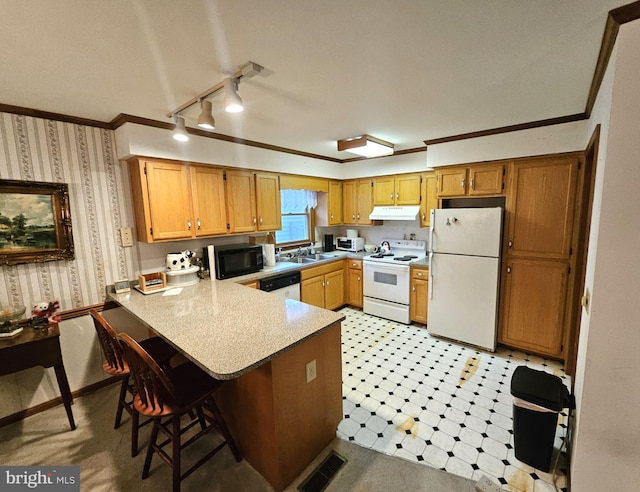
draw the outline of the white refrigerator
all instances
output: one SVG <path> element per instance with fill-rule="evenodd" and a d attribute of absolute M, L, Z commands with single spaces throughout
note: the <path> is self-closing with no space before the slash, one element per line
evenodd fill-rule
<path fill-rule="evenodd" d="M 486 208 L 431 209 L 431 222 L 429 248 L 428 320 L 427 329 L 432 334 L 479 347 L 494 352 L 496 347 L 497 320 L 500 268 L 500 256 L 503 210 L 498 207 Z"/>

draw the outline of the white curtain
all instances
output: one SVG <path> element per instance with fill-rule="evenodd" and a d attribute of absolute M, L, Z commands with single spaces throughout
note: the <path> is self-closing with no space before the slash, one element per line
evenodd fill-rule
<path fill-rule="evenodd" d="M 286 189 L 281 191 L 281 211 L 283 214 L 302 213 L 309 211 L 317 206 L 317 192 L 309 190 L 300 190 Z"/>

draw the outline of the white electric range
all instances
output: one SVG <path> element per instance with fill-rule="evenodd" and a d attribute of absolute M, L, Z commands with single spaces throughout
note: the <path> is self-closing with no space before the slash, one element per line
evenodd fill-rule
<path fill-rule="evenodd" d="M 426 258 L 427 241 L 414 240 L 384 239 L 382 243 L 388 242 L 392 251 L 386 254 L 380 253 L 370 255 L 363 257 L 363 274 L 364 278 L 363 289 L 363 312 L 402 323 L 410 324 L 409 304 L 410 300 L 410 263 Z"/>

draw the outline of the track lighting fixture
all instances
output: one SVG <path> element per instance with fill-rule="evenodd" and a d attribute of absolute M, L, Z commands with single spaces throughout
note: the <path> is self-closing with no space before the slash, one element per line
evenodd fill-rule
<path fill-rule="evenodd" d="M 211 130 L 215 129 L 215 120 L 212 114 L 212 102 L 205 99 L 201 100 L 201 112 L 198 118 L 197 123 L 199 127 L 206 129 Z"/>
<path fill-rule="evenodd" d="M 231 113 L 242 112 L 244 108 L 242 101 L 240 97 L 237 93 L 237 82 L 229 77 L 224 80 L 224 91 L 225 89 L 224 103 L 225 111 Z"/>
<path fill-rule="evenodd" d="M 337 141 L 338 151 L 345 151 L 366 157 L 376 157 L 388 155 L 392 155 L 394 152 L 394 145 L 391 143 L 365 134 L 357 137 L 353 137 L 346 139 Z"/>
<path fill-rule="evenodd" d="M 180 116 L 175 116 L 175 128 L 173 134 L 173 138 L 178 141 L 185 142 L 189 140 L 189 137 L 186 131 L 185 124 L 185 119 Z"/>
<path fill-rule="evenodd" d="M 188 101 L 167 115 L 167 117 L 174 119 L 176 125 L 173 136 L 177 140 L 184 141 L 188 141 L 189 139 L 185 126 L 185 120 L 183 113 L 197 103 L 201 104 L 201 111 L 197 119 L 197 123 L 200 128 L 211 130 L 215 128 L 215 120 L 212 114 L 212 109 L 213 105 L 209 98 L 219 91 L 224 90 L 224 103 L 225 111 L 231 113 L 244 111 L 243 102 L 237 92 L 239 82 L 243 78 L 251 78 L 262 71 L 264 67 L 250 61 L 238 67 L 237 71 L 214 86 Z"/>

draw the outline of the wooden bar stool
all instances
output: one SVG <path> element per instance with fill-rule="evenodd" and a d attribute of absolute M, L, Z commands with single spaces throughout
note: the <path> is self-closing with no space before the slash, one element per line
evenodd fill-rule
<path fill-rule="evenodd" d="M 105 359 L 103 363 L 103 370 L 110 375 L 121 377 L 122 380 L 116 414 L 114 429 L 119 428 L 124 409 L 130 414 L 132 419 L 131 440 L 131 457 L 137 456 L 138 450 L 138 429 L 152 421 L 146 418 L 144 422 L 139 423 L 139 415 L 133 405 L 133 398 L 127 402 L 127 392 L 133 397 L 135 393 L 134 388 L 130 381 L 130 374 L 129 367 L 124 359 L 122 346 L 114 329 L 100 313 L 93 309 L 90 311 L 102 350 Z M 140 342 L 145 349 L 160 365 L 167 366 L 170 359 L 178 352 L 160 337 L 153 337 Z"/>
<path fill-rule="evenodd" d="M 173 492 L 179 492 L 181 482 L 227 444 L 238 462 L 242 457 L 222 417 L 212 396 L 223 382 L 211 377 L 190 361 L 181 365 L 166 373 L 142 346 L 126 334 L 120 334 L 119 338 L 123 344 L 125 360 L 128 364 L 136 393 L 132 404 L 139 413 L 153 418 L 153 427 L 142 474 L 143 479 L 148 477 L 153 454 L 155 453 L 172 467 L 173 483 Z M 219 431 L 224 440 L 184 473 L 181 472 L 181 451 L 212 430 Z M 189 438 L 182 445 L 180 436 L 199 423 L 200 429 L 189 434 Z M 198 418 L 189 420 L 183 428 L 181 425 L 181 418 L 195 410 Z M 166 435 L 168 439 L 157 443 L 160 430 Z M 162 448 L 171 442 L 171 456 Z"/>

